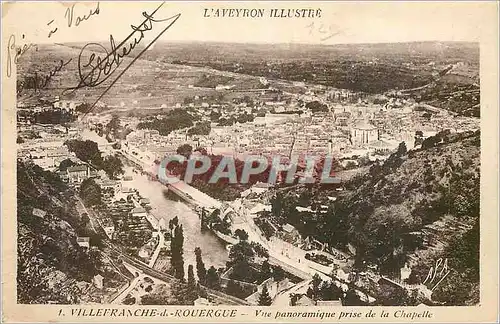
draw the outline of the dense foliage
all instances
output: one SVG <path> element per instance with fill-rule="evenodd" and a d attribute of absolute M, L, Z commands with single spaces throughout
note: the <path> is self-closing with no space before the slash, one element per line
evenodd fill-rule
<path fill-rule="evenodd" d="M 369 263 L 377 265 L 382 274 L 395 277 L 410 255 L 420 250 L 427 250 L 429 242 L 438 240 L 451 245 L 444 253 L 427 253 L 420 261 L 421 266 L 414 269 L 420 278 L 416 283 L 423 279 L 435 260 L 447 256 L 454 271 L 450 278 L 436 292 L 436 299 L 450 302 L 454 299 L 452 291 L 463 295 L 454 302 L 459 303 L 469 300 L 478 283 L 478 243 L 473 231 L 465 234 L 463 228 L 475 226 L 479 217 L 479 176 L 480 132 L 456 134 L 442 132 L 429 140 L 424 148 L 407 152 L 403 146 L 383 163 L 375 163 L 366 174 L 362 174 L 346 182 L 344 193 L 325 192 L 315 187 L 298 189 L 286 192 L 278 192 L 272 202 L 272 213 L 277 219 L 294 225 L 304 237 L 309 235 L 336 247 L 343 248 L 349 243 L 356 247 L 356 266 L 362 268 Z M 435 231 L 426 231 L 427 226 L 436 222 L 443 223 L 442 229 Z M 296 206 L 309 207 L 313 212 L 298 212 Z M 463 287 L 451 286 L 454 279 L 464 281 Z M 325 198 L 330 194 L 339 198 L 333 202 Z M 329 208 L 321 208 L 322 203 Z"/>
<path fill-rule="evenodd" d="M 178 219 L 176 216 L 172 221 L 171 219 L 169 226 L 173 229 L 173 233 L 171 245 L 171 264 L 174 275 L 177 279 L 184 280 L 184 275 L 185 275 L 184 271 L 183 248 L 184 238 L 182 225 L 178 225 Z"/>
<path fill-rule="evenodd" d="M 100 272 L 101 264 L 101 258 L 98 250 L 86 250 L 77 244 L 77 236 L 88 236 L 92 237 L 92 233 L 74 210 L 66 195 L 68 188 L 57 175 L 43 170 L 37 166 L 29 164 L 17 163 L 17 219 L 18 223 L 17 272 L 17 294 L 19 303 L 42 303 L 55 302 L 64 304 L 80 302 L 82 292 L 77 284 L 82 281 L 89 283 L 94 276 Z M 46 213 L 44 217 L 35 216 L 35 208 Z"/>
<path fill-rule="evenodd" d="M 101 188 L 94 180 L 89 178 L 90 179 L 86 179 L 81 183 L 80 188 L 80 197 L 82 198 L 86 205 L 91 206 L 96 206 L 101 205 L 102 201 L 101 202 L 102 196 L 102 192 Z"/>
<path fill-rule="evenodd" d="M 272 299 L 269 293 L 268 289 L 266 285 L 264 285 L 264 286 L 260 295 L 259 294 L 258 305 L 261 306 L 270 306 L 272 303 Z"/>
<path fill-rule="evenodd" d="M 65 142 L 65 145 L 68 147 L 69 151 L 74 152 L 77 158 L 92 165 L 95 169 L 104 170 L 111 179 L 115 179 L 119 175 L 124 173 L 123 167 L 123 163 L 120 158 L 116 155 L 110 155 L 103 158 L 101 153 L 96 142 L 89 140 L 84 140 L 86 141 L 72 139 Z"/>
<path fill-rule="evenodd" d="M 174 109 L 167 113 L 164 117 L 160 118 L 155 117 L 151 117 L 147 120 L 139 123 L 137 126 L 140 129 L 148 129 L 155 130 L 159 131 L 159 134 L 165 136 L 169 134 L 173 131 L 179 129 L 191 127 L 195 124 L 192 123 L 198 119 L 183 109 Z"/>

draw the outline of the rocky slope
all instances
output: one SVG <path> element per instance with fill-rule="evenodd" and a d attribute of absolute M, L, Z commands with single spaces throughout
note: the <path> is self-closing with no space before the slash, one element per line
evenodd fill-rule
<path fill-rule="evenodd" d="M 479 245 L 478 232 L 480 191 L 480 132 L 456 134 L 442 132 L 424 143 L 423 148 L 407 152 L 402 144 L 399 150 L 383 163 L 375 163 L 368 171 L 349 180 L 340 194 L 318 188 L 304 188 L 287 192 L 273 201 L 273 214 L 294 225 L 305 236 L 312 235 L 322 241 L 344 249 L 348 243 L 356 248 L 356 267 L 361 270 L 370 264 L 377 267 L 380 274 L 399 280 L 400 270 L 406 262 L 412 268 L 411 285 L 424 282 L 429 270 L 439 258 L 448 259 L 449 274 L 436 289 L 432 299 L 450 304 L 465 304 L 477 302 L 476 292 L 479 281 Z M 316 212 L 305 214 L 296 212 L 296 206 L 309 207 Z M 325 197 L 336 195 L 336 202 L 328 201 Z M 453 285 L 454 280 L 460 280 L 468 285 Z M 317 207 L 323 204 L 328 206 L 326 212 Z M 437 281 L 426 285 L 432 289 Z"/>
<path fill-rule="evenodd" d="M 91 236 L 91 244 L 96 242 L 95 238 L 77 212 L 73 209 L 68 189 L 54 173 L 46 172 L 34 164 L 17 162 L 17 197 L 18 245 L 17 290 L 19 303 L 39 304 L 52 303 L 64 304 L 86 302 L 90 298 L 99 298 L 105 295 L 105 291 L 97 291 L 91 284 L 95 275 L 102 274 L 106 281 L 105 286 L 109 286 L 113 280 L 113 274 L 103 263 L 100 251 L 92 248 L 88 250 L 79 246 L 77 242 L 77 236 Z"/>

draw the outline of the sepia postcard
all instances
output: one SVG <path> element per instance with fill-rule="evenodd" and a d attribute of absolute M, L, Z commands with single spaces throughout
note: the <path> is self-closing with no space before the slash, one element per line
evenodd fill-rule
<path fill-rule="evenodd" d="M 196 1 L 190 2 L 126 1 L 2 2 L 1 212 L 2 216 L 2 322 L 30 322 L 178 322 L 237 323 L 332 322 L 498 323 L 498 120 L 498 2 L 343 1 Z"/>

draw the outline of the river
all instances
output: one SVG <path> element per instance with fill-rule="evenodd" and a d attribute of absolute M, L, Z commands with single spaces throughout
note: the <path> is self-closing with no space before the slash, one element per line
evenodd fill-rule
<path fill-rule="evenodd" d="M 152 207 L 151 213 L 158 219 L 164 218 L 166 223 L 177 215 L 179 222 L 183 225 L 184 237 L 184 256 L 185 270 L 186 276 L 188 265 L 191 264 L 196 268 L 194 249 L 199 246 L 202 251 L 202 257 L 206 268 L 213 266 L 217 268 L 224 267 L 228 257 L 228 252 L 226 248 L 226 244 L 220 241 L 215 235 L 208 231 L 201 232 L 201 222 L 198 215 L 188 206 L 182 202 L 177 202 L 166 199 L 163 194 L 166 187 L 158 182 L 149 180 L 147 176 L 138 173 L 134 173 L 132 167 L 125 165 L 124 169 L 127 176 L 132 176 L 133 181 L 124 181 L 122 186 L 137 189 L 142 197 L 149 199 Z M 83 140 L 91 140 L 102 145 L 107 145 L 107 140 L 91 130 L 84 128 L 80 134 Z"/>
<path fill-rule="evenodd" d="M 188 206 L 182 202 L 171 201 L 164 197 L 163 192 L 167 188 L 158 182 L 149 180 L 147 176 L 139 174 L 133 172 L 133 168 L 127 166 L 125 169 L 125 175 L 133 176 L 133 180 L 123 182 L 123 186 L 137 189 L 142 197 L 149 199 L 152 208 L 151 212 L 157 219 L 164 218 L 167 225 L 169 220 L 177 216 L 179 220 L 179 223 L 183 225 L 184 237 L 184 260 L 187 276 L 187 268 L 190 263 L 196 268 L 194 249 L 199 246 L 202 251 L 202 257 L 207 269 L 212 265 L 217 268 L 224 267 L 228 257 L 228 252 L 224 243 L 219 240 L 215 235 L 208 231 L 201 232 L 201 223 L 198 215 Z"/>

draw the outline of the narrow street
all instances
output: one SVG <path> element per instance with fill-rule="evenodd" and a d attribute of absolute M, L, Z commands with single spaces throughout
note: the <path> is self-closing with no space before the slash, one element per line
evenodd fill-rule
<path fill-rule="evenodd" d="M 111 304 L 122 304 L 123 301 L 126 297 L 137 285 L 145 276 L 141 271 L 138 276 L 133 279 L 130 283 L 128 287 L 124 290 L 112 301 L 111 300 Z"/>
<path fill-rule="evenodd" d="M 277 295 L 273 301 L 273 306 L 290 306 L 290 298 L 291 294 L 297 293 L 300 289 L 307 289 L 311 281 L 312 280 L 305 280 L 288 289 L 283 291 L 278 294 Z"/>
<path fill-rule="evenodd" d="M 236 213 L 238 219 L 236 227 L 245 230 L 249 236 L 249 241 L 259 243 L 269 251 L 270 261 L 272 264 L 273 258 L 275 263 L 281 266 L 284 265 L 291 268 L 297 269 L 294 274 L 304 279 L 310 279 L 314 274 L 318 273 L 323 280 L 329 280 L 332 278 L 309 266 L 309 261 L 305 259 L 305 251 L 297 247 L 294 247 L 287 243 L 275 237 L 268 241 L 259 231 L 252 218 L 248 215 L 248 211 L 246 209 Z"/>

